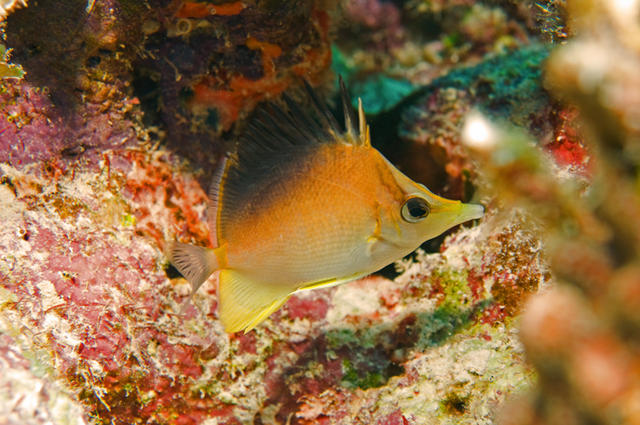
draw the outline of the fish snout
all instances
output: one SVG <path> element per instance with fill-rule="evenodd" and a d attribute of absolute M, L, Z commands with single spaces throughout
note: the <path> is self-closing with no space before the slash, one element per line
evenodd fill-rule
<path fill-rule="evenodd" d="M 457 219 L 456 221 L 459 223 L 463 223 L 467 221 L 481 218 L 484 214 L 485 210 L 485 206 L 478 204 L 465 204 L 461 204 Z"/>

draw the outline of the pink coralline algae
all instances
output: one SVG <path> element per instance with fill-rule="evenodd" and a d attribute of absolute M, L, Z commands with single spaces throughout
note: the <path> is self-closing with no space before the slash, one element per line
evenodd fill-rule
<path fill-rule="evenodd" d="M 401 13 L 395 3 L 376 0 L 351 0 L 346 2 L 344 7 L 351 26 L 355 25 L 360 27 L 357 29 L 352 28 L 349 30 L 358 33 L 358 38 L 363 38 L 363 34 L 369 33 L 364 43 L 370 45 L 374 48 L 384 49 L 397 48 L 405 41 L 406 34 L 401 21 Z"/>
<path fill-rule="evenodd" d="M 96 409 L 123 413 L 129 411 L 128 403 L 120 404 L 115 400 L 127 393 L 126 385 L 156 390 L 170 384 L 161 374 L 139 366 L 145 362 L 150 345 L 159 344 L 158 356 L 170 367 L 179 368 L 181 375 L 190 376 L 200 372 L 199 365 L 193 365 L 194 349 L 184 344 L 166 344 L 167 337 L 140 323 L 132 328 L 128 321 L 136 317 L 154 323 L 165 306 L 160 297 L 167 282 L 158 259 L 158 251 L 135 234 L 146 234 L 145 221 L 135 222 L 139 211 L 133 203 L 130 210 L 122 197 L 108 190 L 108 173 L 67 173 L 57 181 L 60 185 L 50 198 L 40 196 L 44 181 L 23 175 L 15 169 L 3 168 L 5 179 L 3 203 L 8 206 L 10 225 L 3 236 L 3 251 L 10 254 L 3 259 L 2 279 L 9 298 L 4 300 L 19 317 L 24 331 L 38 329 L 42 336 L 33 341 L 31 349 L 45 349 L 52 356 L 57 375 L 67 379 L 71 389 L 77 390 L 80 400 L 94 399 L 98 402 Z M 164 397 L 147 409 L 162 412 Z M 112 166 L 110 178 L 123 177 L 121 172 Z M 99 199 L 94 197 L 96 186 L 104 189 Z M 15 192 L 5 190 L 8 184 L 15 188 Z M 163 201 L 163 193 L 159 192 L 159 201 Z M 147 199 L 147 207 L 154 204 Z M 32 200 L 35 193 L 39 200 Z"/>
<path fill-rule="evenodd" d="M 122 107 L 109 114 L 101 114 L 96 105 L 88 105 L 82 108 L 82 112 L 70 118 L 62 115 L 60 110 L 55 108 L 48 96 L 46 90 L 32 85 L 26 82 L 12 82 L 6 80 L 0 83 L 0 107 L 3 112 L 0 116 L 0 161 L 12 164 L 17 167 L 37 162 L 58 161 L 64 158 L 72 158 L 88 150 L 88 158 L 95 158 L 100 155 L 99 150 L 131 144 L 138 138 L 134 130 L 134 123 L 126 118 L 136 102 L 132 100 L 122 103 Z"/>
<path fill-rule="evenodd" d="M 574 108 L 568 108 L 558 111 L 557 115 L 558 123 L 555 128 L 555 133 L 553 139 L 549 144 L 545 145 L 545 149 L 551 153 L 558 164 L 564 167 L 568 167 L 572 172 L 589 176 L 592 171 L 592 160 L 587 147 L 584 143 L 580 127 L 578 111 Z"/>

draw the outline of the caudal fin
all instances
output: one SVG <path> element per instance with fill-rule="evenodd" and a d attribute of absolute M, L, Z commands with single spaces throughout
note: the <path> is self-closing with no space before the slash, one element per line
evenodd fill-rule
<path fill-rule="evenodd" d="M 193 295 L 212 273 L 218 269 L 218 262 L 214 250 L 198 246 L 173 241 L 170 246 L 168 253 L 169 260 L 184 277 L 191 283 Z"/>

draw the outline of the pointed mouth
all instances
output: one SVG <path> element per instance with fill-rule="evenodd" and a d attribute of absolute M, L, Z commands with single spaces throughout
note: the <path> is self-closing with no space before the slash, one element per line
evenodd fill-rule
<path fill-rule="evenodd" d="M 481 218 L 484 214 L 485 210 L 484 206 L 477 204 L 462 204 L 456 220 L 459 223 L 463 223 L 467 221 Z"/>

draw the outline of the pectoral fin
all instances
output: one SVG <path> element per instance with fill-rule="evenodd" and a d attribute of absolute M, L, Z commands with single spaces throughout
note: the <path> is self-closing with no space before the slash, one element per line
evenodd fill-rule
<path fill-rule="evenodd" d="M 251 279 L 233 270 L 224 270 L 220 273 L 219 284 L 219 316 L 226 332 L 232 333 L 244 330 L 246 334 L 285 303 L 292 293 L 292 289 L 278 285 L 268 284 Z"/>

